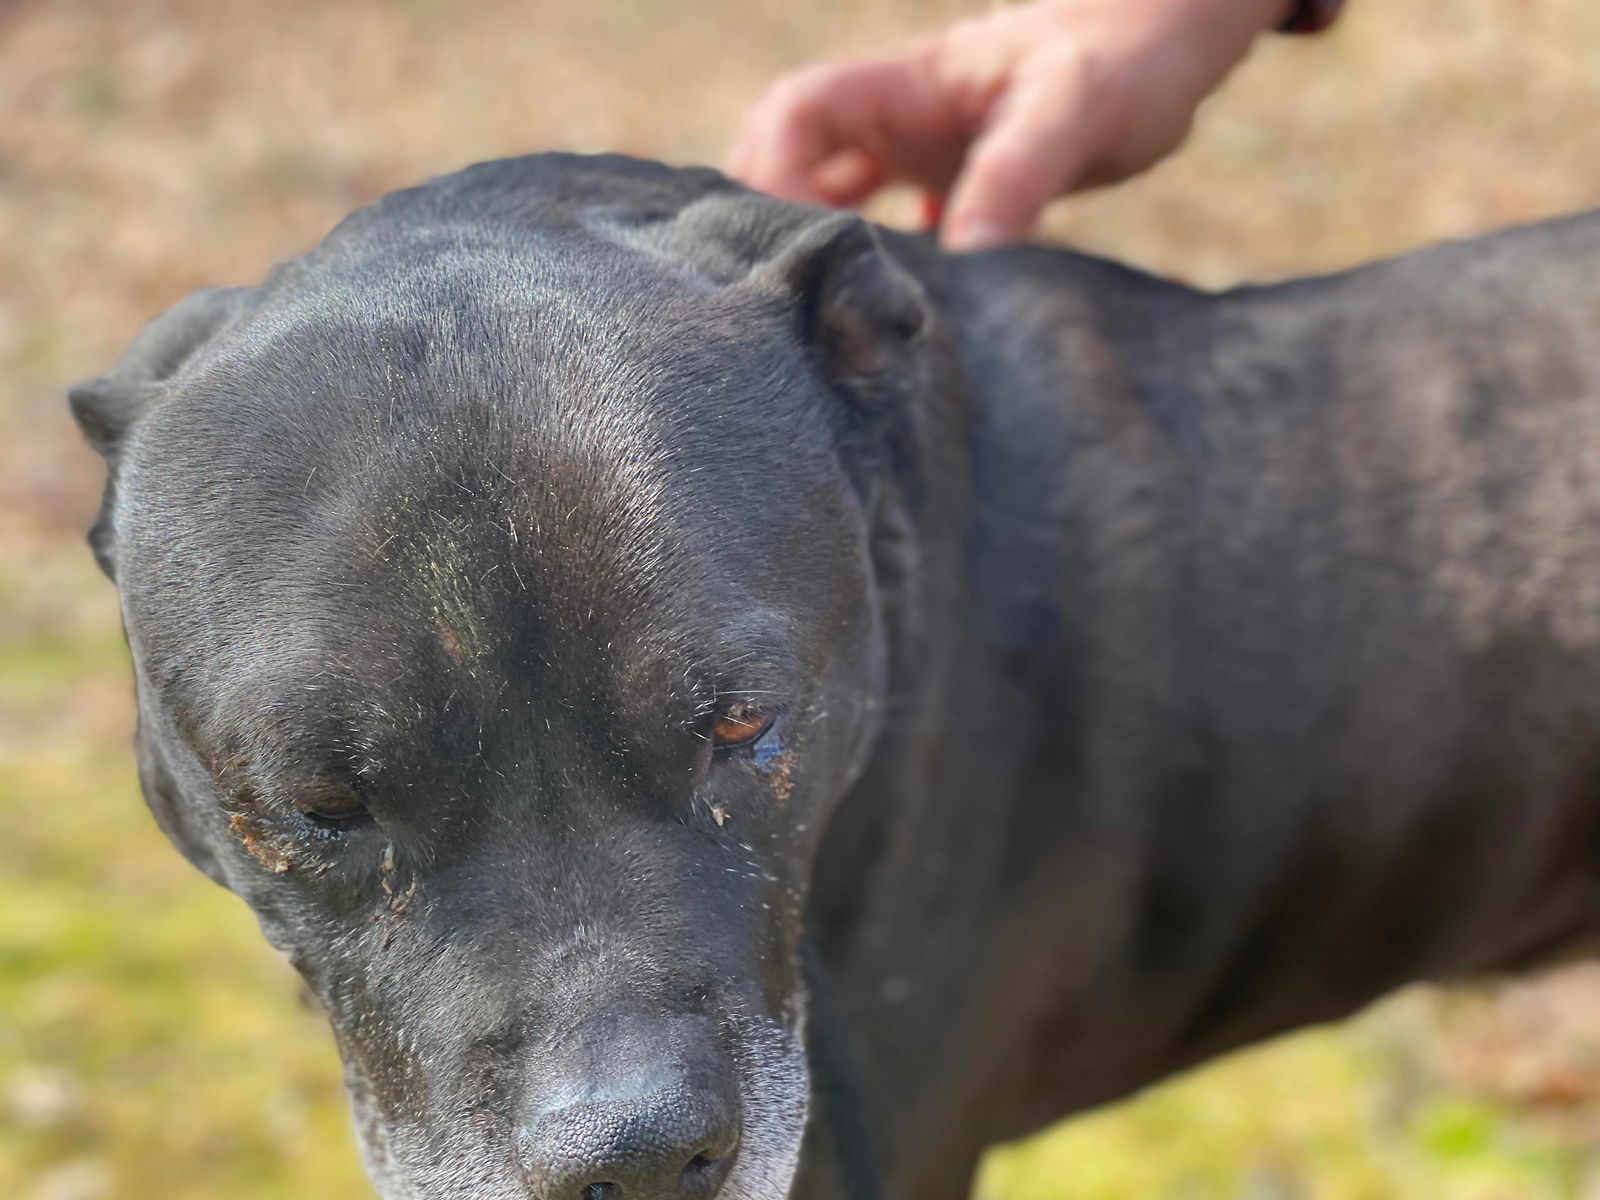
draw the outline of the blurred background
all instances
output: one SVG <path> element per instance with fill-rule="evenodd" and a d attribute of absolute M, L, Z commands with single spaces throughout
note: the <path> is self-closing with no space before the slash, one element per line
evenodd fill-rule
<path fill-rule="evenodd" d="M 0 1143 L 0 1196 L 17 1200 L 364 1200 L 329 1038 L 238 903 L 196 875 L 157 834 L 138 796 L 128 749 L 133 710 L 113 595 L 81 545 L 101 476 L 64 414 L 63 386 L 105 368 L 143 322 L 196 285 L 256 281 L 274 261 L 305 249 L 346 212 L 388 190 L 478 159 L 545 148 L 618 149 L 680 162 L 717 160 L 743 107 L 779 69 L 817 56 L 869 51 L 974 10 L 980 0 L 458 0 L 0 0 Z M 1052 238 L 1209 286 L 1339 268 L 1420 244 L 1600 204 L 1600 6 L 1584 0 L 1354 0 L 1346 23 L 1322 40 L 1274 40 L 1206 110 L 1188 152 L 1133 186 L 1062 205 L 1050 220 Z M 980 1200 L 1507 1200 L 1600 1197 L 1600 969 L 1580 966 L 1532 982 L 1400 995 L 1342 1028 L 1312 1031 L 1247 1053 L 993 1156 Z M 878 214 L 893 221 L 907 205 L 888 199 Z"/>

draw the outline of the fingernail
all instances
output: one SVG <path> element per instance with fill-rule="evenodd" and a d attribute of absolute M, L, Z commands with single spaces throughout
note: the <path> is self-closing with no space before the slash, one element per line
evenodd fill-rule
<path fill-rule="evenodd" d="M 944 239 L 946 249 L 957 252 L 966 252 L 993 249 L 1007 244 L 1012 240 L 999 224 L 982 218 L 971 218 L 952 223 Z"/>

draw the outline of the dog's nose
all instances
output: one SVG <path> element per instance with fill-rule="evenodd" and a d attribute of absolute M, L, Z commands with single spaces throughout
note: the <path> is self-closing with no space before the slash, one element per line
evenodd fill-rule
<path fill-rule="evenodd" d="M 716 1195 L 736 1153 L 737 1129 L 725 1106 L 688 1093 L 682 1086 L 665 1086 L 631 1098 L 574 1104 L 545 1113 L 527 1132 L 524 1142 L 524 1160 L 531 1190 L 538 1200 L 709 1200 Z"/>
<path fill-rule="evenodd" d="M 739 1125 L 736 1092 L 723 1060 L 698 1037 L 686 1037 L 682 1022 L 632 1024 L 622 1029 L 607 1021 L 608 1028 L 591 1030 L 569 1066 L 583 1071 L 555 1088 L 555 1098 L 530 1116 L 521 1129 L 520 1148 L 529 1191 L 538 1200 L 710 1200 L 717 1195 L 738 1151 Z"/>

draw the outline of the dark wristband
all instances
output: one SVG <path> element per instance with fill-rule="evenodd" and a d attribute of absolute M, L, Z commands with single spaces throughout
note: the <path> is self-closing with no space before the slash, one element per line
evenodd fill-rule
<path fill-rule="evenodd" d="M 1307 34 L 1320 32 L 1333 24 L 1343 6 L 1343 0 L 1296 0 L 1290 14 L 1279 28 L 1283 33 Z"/>

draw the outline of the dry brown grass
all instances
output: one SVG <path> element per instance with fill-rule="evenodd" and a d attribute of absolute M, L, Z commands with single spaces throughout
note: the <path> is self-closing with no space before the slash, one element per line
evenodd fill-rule
<path fill-rule="evenodd" d="M 194 285 L 256 280 L 273 261 L 306 247 L 345 212 L 389 189 L 473 160 L 542 148 L 619 149 L 679 161 L 715 161 L 742 107 L 778 69 L 819 55 L 863 52 L 971 9 L 953 0 L 781 3 L 770 0 L 476 0 L 275 0 L 0 0 L 0 384 L 0 822 L 18 832 L 0 850 L 13 903 L 0 909 L 0 1193 L 54 1199 L 314 1194 L 317 1185 L 270 1167 L 193 1184 L 214 1128 L 180 1134 L 160 1116 L 213 1102 L 225 1074 L 191 1062 L 175 1074 L 158 1055 L 118 1074 L 123 1045 L 101 1011 L 136 983 L 95 973 L 108 945 L 134 945 L 142 897 L 190 907 L 202 886 L 134 820 L 123 749 L 130 721 L 112 597 L 78 546 L 98 484 L 98 467 L 79 446 L 60 404 L 64 383 L 103 368 L 145 320 Z M 1070 202 L 1050 218 L 1055 237 L 1207 284 L 1334 268 L 1434 240 L 1600 204 L 1600 6 L 1578 0 L 1356 0 L 1349 22 L 1328 40 L 1269 44 L 1208 109 L 1183 157 L 1125 189 Z M 1588 1121 L 1600 1083 L 1588 1052 L 1550 1035 L 1600 1015 L 1600 988 L 1585 974 L 1497 1006 L 1474 1000 L 1416 1022 L 1411 1044 L 1439 1043 L 1428 1068 L 1461 1094 L 1553 1106 Z M 41 947 L 55 945 L 29 895 L 99 913 L 100 949 L 44 969 Z M 336 1120 L 325 1051 L 316 1050 L 292 1129 L 257 1155 L 264 1162 L 310 1144 L 305 1128 Z M 244 992 L 286 1012 L 290 993 L 252 957 L 237 968 Z M 240 1110 L 287 1087 L 268 1053 Z M 49 1136 L 15 1132 L 54 1104 L 72 1111 Z M 83 1006 L 77 1025 L 60 1023 L 60 997 Z M 1387 1195 L 1378 1192 L 1264 1191 L 1260 1195 Z M 177 1053 L 158 1037 L 140 1053 Z M 1017 1195 L 1076 1195 L 1018 1185 Z M 72 1090 L 103 1086 L 105 1103 Z M 181 1165 L 189 1185 L 163 1178 Z M 115 807 L 89 798 L 109 788 Z"/>

